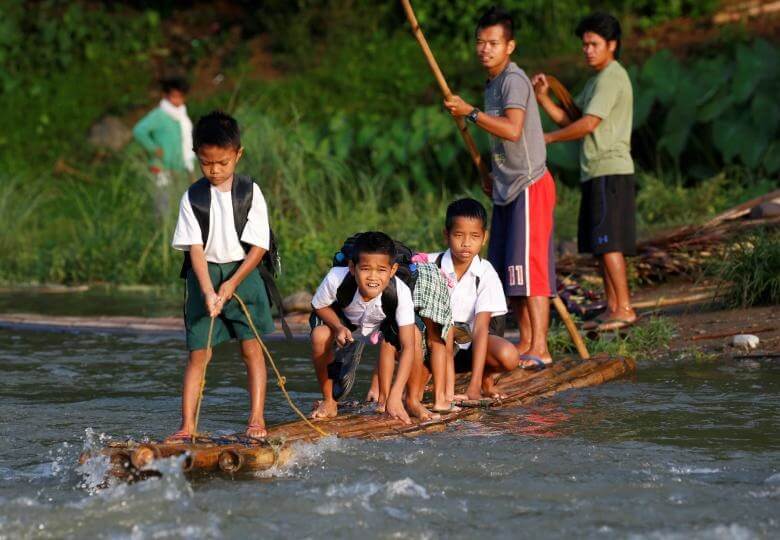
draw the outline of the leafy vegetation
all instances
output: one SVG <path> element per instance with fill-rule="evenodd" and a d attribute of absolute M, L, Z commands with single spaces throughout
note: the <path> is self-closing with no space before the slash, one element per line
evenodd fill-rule
<path fill-rule="evenodd" d="M 187 182 L 183 179 L 171 191 L 171 211 L 155 215 L 155 197 L 138 148 L 133 145 L 118 154 L 91 149 L 84 140 L 90 125 L 107 113 L 122 117 L 128 125 L 154 103 L 153 73 L 175 61 L 199 74 L 214 62 L 225 83 L 196 89 L 188 105 L 193 118 L 217 106 L 233 112 L 242 124 L 247 152 L 241 170 L 257 178 L 269 200 L 273 223 L 282 241 L 285 291 L 313 287 L 344 234 L 369 227 L 382 228 L 425 250 L 439 246 L 443 209 L 453 197 L 467 193 L 487 202 L 475 186 L 473 168 L 449 116 L 440 106 L 440 97 L 398 3 L 337 1 L 269 2 L 269 17 L 237 15 L 221 27 L 211 5 L 199 4 L 182 26 L 193 33 L 175 34 L 167 11 L 132 9 L 149 3 L 91 3 L 39 0 L 31 10 L 21 0 L 7 0 L 0 23 L 0 90 L 8 128 L 0 134 L 0 162 L 6 172 L 0 182 L 0 280 L 8 282 L 90 282 L 176 284 L 179 256 L 168 247 L 178 199 Z M 748 39 L 724 44 L 707 57 L 680 63 L 663 51 L 630 72 L 636 85 L 635 155 L 646 172 L 640 176 L 639 215 L 643 230 L 700 219 L 767 188 L 777 170 L 777 47 L 768 43 Z M 543 2 L 511 0 L 507 4 L 521 19 L 519 64 L 538 65 L 552 53 L 578 51 L 572 28 L 580 15 L 597 5 L 622 15 L 626 27 L 650 25 L 676 16 L 708 13 L 714 3 L 708 0 L 611 0 L 607 2 Z M 414 4 L 453 88 L 474 102 L 480 102 L 482 74 L 470 55 L 474 20 L 485 2 L 431 0 Z M 552 145 L 548 157 L 559 183 L 556 231 L 561 240 L 575 237 L 578 199 L 576 145 Z M 270 32 L 270 52 L 281 76 L 269 79 L 254 76 L 251 39 L 259 32 Z M 569 60 L 570 85 L 576 89 L 588 75 L 577 60 Z M 475 129 L 478 146 L 486 150 L 485 138 Z M 64 161 L 76 170 L 54 166 Z M 696 98 L 692 86 L 703 89 Z"/>
<path fill-rule="evenodd" d="M 776 229 L 759 230 L 759 231 L 746 237 L 733 245 L 725 256 L 712 263 L 708 271 L 719 279 L 723 285 L 715 299 L 725 303 L 729 307 L 737 307 L 744 308 L 756 305 L 780 305 L 780 239 L 780 232 Z"/>
<path fill-rule="evenodd" d="M 667 350 L 675 332 L 674 325 L 667 317 L 654 316 L 628 330 L 624 335 L 618 332 L 600 334 L 596 339 L 585 338 L 587 348 L 591 354 L 604 353 L 611 355 L 625 356 L 640 360 L 653 358 Z M 555 321 L 550 330 L 548 344 L 553 355 L 566 353 L 570 354 L 577 353 L 565 328 L 561 323 Z"/>

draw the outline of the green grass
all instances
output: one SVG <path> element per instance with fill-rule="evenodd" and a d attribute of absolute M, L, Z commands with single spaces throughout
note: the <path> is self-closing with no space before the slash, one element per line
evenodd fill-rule
<path fill-rule="evenodd" d="M 742 238 L 731 246 L 722 257 L 712 261 L 705 271 L 719 280 L 722 285 L 715 299 L 732 308 L 745 308 L 758 305 L 780 305 L 780 230 L 767 228 L 759 230 Z"/>
<path fill-rule="evenodd" d="M 629 357 L 639 360 L 654 358 L 668 350 L 669 344 L 674 335 L 675 329 L 673 324 L 667 317 L 653 316 L 628 330 L 624 335 L 618 332 L 601 333 L 596 339 L 584 338 L 588 350 L 591 354 L 602 353 Z M 550 328 L 548 340 L 548 345 L 553 355 L 577 353 L 565 328 L 561 323 L 556 321 Z"/>

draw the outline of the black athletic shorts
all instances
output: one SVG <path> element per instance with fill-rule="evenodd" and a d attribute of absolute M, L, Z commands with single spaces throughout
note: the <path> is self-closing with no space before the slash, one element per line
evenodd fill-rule
<path fill-rule="evenodd" d="M 611 175 L 594 178 L 581 183 L 581 201 L 578 226 L 578 248 L 580 253 L 590 253 L 597 255 L 613 252 L 621 252 L 626 255 L 636 255 L 636 228 L 635 183 L 633 175 Z"/>

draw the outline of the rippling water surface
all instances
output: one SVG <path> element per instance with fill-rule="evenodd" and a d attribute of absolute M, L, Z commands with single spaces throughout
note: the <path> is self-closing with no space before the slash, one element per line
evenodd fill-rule
<path fill-rule="evenodd" d="M 701 364 L 682 359 L 640 363 L 637 379 L 564 393 L 535 407 L 489 412 L 481 421 L 456 424 L 444 433 L 414 439 L 371 442 L 328 440 L 298 449 L 291 466 L 257 475 L 186 478 L 172 460 L 163 478 L 96 490 L 101 471 L 98 463 L 77 467 L 78 453 L 106 437 L 161 437 L 177 428 L 179 389 L 184 362 L 183 342 L 177 336 L 42 333 L 0 328 L 0 538 L 242 538 L 246 537 L 427 538 L 480 537 L 777 538 L 780 532 L 780 369 L 778 361 L 750 362 L 723 361 Z M 243 428 L 247 410 L 243 365 L 232 344 L 219 348 L 210 367 L 201 423 L 204 430 L 227 433 Z M 277 342 L 270 344 L 285 373 L 294 398 L 307 406 L 317 396 L 305 342 L 291 346 Z M 285 401 L 272 383 L 266 417 L 273 422 L 292 418 Z M 364 382 L 371 366 L 361 367 Z"/>

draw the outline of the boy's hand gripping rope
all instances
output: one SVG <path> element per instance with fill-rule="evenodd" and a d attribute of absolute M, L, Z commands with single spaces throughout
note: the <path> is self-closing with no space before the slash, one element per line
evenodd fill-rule
<path fill-rule="evenodd" d="M 294 403 L 291 398 L 285 387 L 286 377 L 282 376 L 273 359 L 269 351 L 261 339 L 250 314 L 245 304 L 238 294 L 234 292 L 233 295 L 238 302 L 254 334 L 255 338 L 261 347 L 265 358 L 269 361 L 277 379 L 277 383 L 290 406 L 305 423 L 316 432 L 323 436 L 328 436 L 329 434 L 312 423 L 300 410 Z M 205 372 L 212 355 L 212 349 L 211 344 L 213 329 L 215 318 L 212 318 L 210 324 L 207 343 L 207 357 L 201 384 L 200 392 L 197 403 L 195 421 L 195 427 L 192 437 L 193 443 L 197 434 L 197 429 L 199 418 L 199 413 L 206 381 Z"/>

